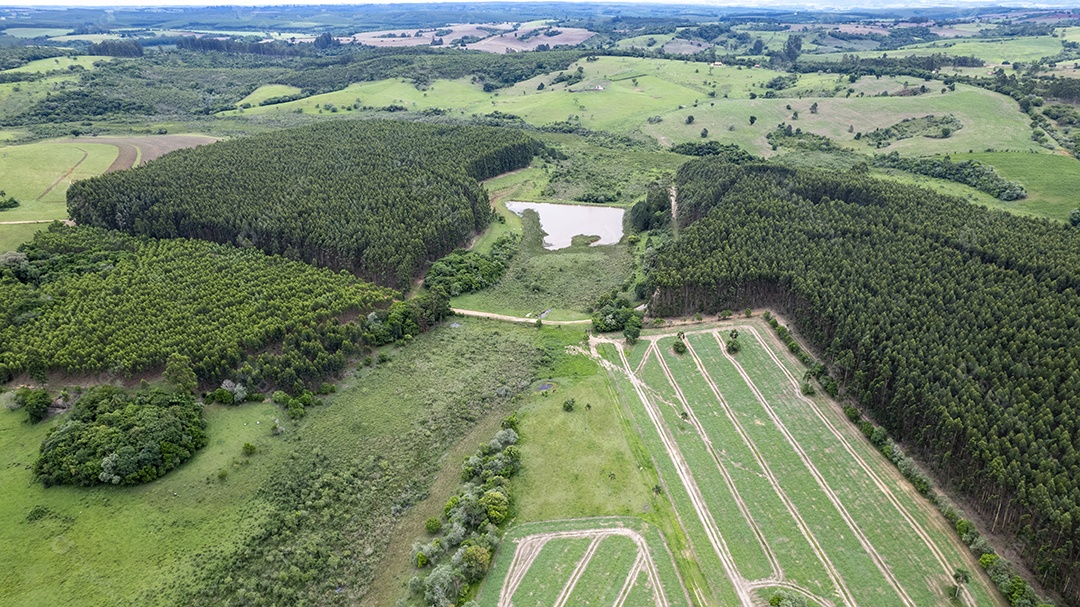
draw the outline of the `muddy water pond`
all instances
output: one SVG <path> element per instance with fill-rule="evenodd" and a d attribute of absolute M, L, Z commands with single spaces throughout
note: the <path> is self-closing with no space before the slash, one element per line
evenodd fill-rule
<path fill-rule="evenodd" d="M 520 215 L 526 210 L 533 210 L 538 214 L 541 228 L 546 234 L 543 244 L 545 249 L 554 250 L 571 246 L 573 237 L 581 235 L 599 237 L 592 245 L 616 244 L 623 236 L 623 223 L 624 209 L 613 207 L 602 207 L 598 206 L 508 201 L 505 206 L 511 211 Z"/>

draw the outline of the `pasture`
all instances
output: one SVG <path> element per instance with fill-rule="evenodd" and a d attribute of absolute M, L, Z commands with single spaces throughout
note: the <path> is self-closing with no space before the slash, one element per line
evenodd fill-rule
<path fill-rule="evenodd" d="M 237 107 L 252 106 L 258 106 L 263 101 L 277 97 L 282 97 L 301 93 L 301 89 L 296 87 L 286 85 L 274 84 L 268 84 L 259 87 L 237 103 Z"/>
<path fill-rule="evenodd" d="M 953 114 L 964 126 L 946 139 L 913 138 L 895 142 L 888 149 L 908 155 L 994 150 L 1047 151 L 1031 140 L 1029 120 L 1011 98 L 979 88 L 957 84 L 955 91 L 940 92 L 940 82 L 926 83 L 929 92 L 912 96 L 904 89 L 917 89 L 925 83 L 909 78 L 863 78 L 852 84 L 844 77 L 827 74 L 802 74 L 794 84 L 777 92 L 775 98 L 766 98 L 767 85 L 782 73 L 768 69 L 713 66 L 676 60 L 601 57 L 594 61 L 580 61 L 570 66 L 567 75 L 582 70 L 580 83 L 554 82 L 558 74 L 548 73 L 488 94 L 469 80 L 437 80 L 423 90 L 400 78 L 355 84 L 341 90 L 282 104 L 230 111 L 225 115 L 281 113 L 338 114 L 353 112 L 354 108 L 396 105 L 415 111 L 438 107 L 462 115 L 502 112 L 515 115 L 536 126 L 565 120 L 592 129 L 650 137 L 665 146 L 680 143 L 705 139 L 737 144 L 755 154 L 768 155 L 773 151 L 764 136 L 782 122 L 832 138 L 840 144 L 867 154 L 876 150 L 854 139 L 855 135 L 890 126 L 906 118 Z M 994 122 L 984 120 L 987 115 L 997 116 Z M 817 114 L 809 108 L 817 102 Z"/>
<path fill-rule="evenodd" d="M 592 338 L 591 349 L 613 378 L 633 424 L 648 447 L 698 558 L 714 559 L 715 567 L 703 562 L 706 586 L 698 589 L 712 602 L 750 606 L 775 587 L 799 593 L 818 605 L 933 606 L 1002 604 L 985 577 L 977 574 L 956 603 L 951 597 L 953 568 L 964 567 L 977 573 L 980 569 L 941 516 L 898 473 L 845 418 L 838 404 L 824 396 L 802 396 L 798 382 L 804 371 L 765 324 L 751 318 L 687 331 L 687 353 L 679 355 L 672 350 L 673 330 L 651 330 L 633 347 L 601 337 Z M 732 356 L 723 347 L 731 328 L 739 330 L 741 350 Z"/>
<path fill-rule="evenodd" d="M 890 57 L 923 56 L 937 53 L 958 56 L 973 56 L 984 60 L 989 64 L 1000 64 L 1007 61 L 1011 63 L 1032 61 L 1062 53 L 1061 39 L 1045 36 L 1033 37 L 991 38 L 967 38 L 910 45 L 890 51 L 865 51 L 854 54 L 864 57 L 878 57 L 884 54 Z M 830 60 L 840 60 L 844 53 L 830 53 L 812 56 L 813 59 Z"/>
<path fill-rule="evenodd" d="M 992 166 L 1006 179 L 1019 182 L 1024 186 L 1028 194 L 1027 198 L 1010 202 L 997 201 L 996 206 L 1017 213 L 1066 221 L 1071 210 L 1080 208 L 1076 194 L 1080 189 L 1080 165 L 1075 158 L 1068 156 L 1001 152 L 956 155 L 955 160 L 974 159 Z"/>
<path fill-rule="evenodd" d="M 68 70 L 77 67 L 89 70 L 95 69 L 95 63 L 112 61 L 113 57 L 91 56 L 66 56 L 36 60 L 6 71 L 10 73 L 42 73 L 54 71 Z"/>

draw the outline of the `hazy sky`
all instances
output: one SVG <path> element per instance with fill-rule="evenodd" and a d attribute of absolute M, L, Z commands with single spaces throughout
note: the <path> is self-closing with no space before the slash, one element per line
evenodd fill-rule
<path fill-rule="evenodd" d="M 1035 2 L 1015 1 L 965 0 L 772 0 L 607 0 L 616 3 L 672 4 L 702 4 L 720 6 L 754 6 L 818 8 L 838 7 L 861 8 L 891 6 L 923 7 L 968 4 L 1007 6 L 1060 6 L 1068 4 L 1071 0 L 1043 0 Z M 0 6 L 26 6 L 31 7 L 54 6 L 117 6 L 134 7 L 157 6 L 262 6 L 285 5 L 422 3 L 430 3 L 431 0 L 208 0 L 38 0 L 31 2 L 15 2 L 0 0 Z M 497 0 L 436 0 L 441 2 L 452 1 L 484 2 Z M 536 0 L 545 1 L 587 2 L 590 0 Z"/>

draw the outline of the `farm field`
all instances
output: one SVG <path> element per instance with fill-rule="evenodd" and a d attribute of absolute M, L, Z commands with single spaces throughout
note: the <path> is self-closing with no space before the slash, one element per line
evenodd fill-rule
<path fill-rule="evenodd" d="M 834 402 L 824 396 L 802 396 L 797 379 L 805 372 L 761 321 L 748 319 L 687 331 L 688 352 L 678 356 L 671 349 L 675 334 L 659 332 L 642 337 L 627 355 L 622 344 L 594 336 L 591 350 L 615 379 L 621 397 L 652 454 L 696 554 L 714 553 L 721 567 L 703 567 L 709 589 L 698 589 L 719 598 L 730 591 L 735 599 L 720 604 L 752 605 L 759 591 L 780 588 L 799 593 L 818 605 L 894 605 L 907 607 L 957 604 L 951 597 L 953 568 L 981 571 L 945 521 L 853 427 Z M 981 574 L 962 591 L 959 604 L 974 606 L 1001 604 Z M 739 331 L 742 350 L 732 357 L 722 345 L 732 327 Z"/>
<path fill-rule="evenodd" d="M 20 201 L 20 206 L 0 212 L 0 251 L 9 250 L 30 239 L 37 229 L 43 229 L 50 220 L 67 219 L 66 192 L 71 183 L 110 171 L 124 169 L 153 159 L 173 150 L 213 142 L 214 138 L 197 135 L 163 135 L 165 136 L 83 138 L 49 141 L 24 145 L 0 147 L 0 189 Z M 32 224 L 7 223 L 29 221 L 42 222 L 35 229 Z"/>
<path fill-rule="evenodd" d="M 570 605 L 589 605 L 596 606 L 630 604 L 660 607 L 677 606 L 689 607 L 690 603 L 677 574 L 669 552 L 656 528 L 633 518 L 589 518 L 518 525 L 510 532 L 497 553 L 490 574 L 476 602 L 483 607 Z M 636 597 L 632 603 L 627 599 Z"/>

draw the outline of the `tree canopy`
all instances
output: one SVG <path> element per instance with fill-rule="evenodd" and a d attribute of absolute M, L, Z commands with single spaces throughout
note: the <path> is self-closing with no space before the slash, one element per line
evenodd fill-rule
<path fill-rule="evenodd" d="M 1024 556 L 1045 582 L 1077 599 L 1080 576 L 1080 390 L 1080 232 L 1061 223 L 1019 217 L 989 210 L 920 188 L 871 179 L 862 174 L 790 169 L 762 164 L 735 165 L 705 157 L 683 165 L 677 176 L 680 237 L 659 249 L 649 282 L 658 289 L 651 303 L 652 314 L 680 314 L 764 306 L 782 311 L 825 358 L 844 387 L 882 425 L 971 500 L 971 505 L 997 526 L 1015 532 L 1022 542 Z"/>
<path fill-rule="evenodd" d="M 491 221 L 492 211 L 480 180 L 527 165 L 542 144 L 518 131 L 486 127 L 443 126 L 387 121 L 336 121 L 241 138 L 171 153 L 142 167 L 111 173 L 74 184 L 68 192 L 69 214 L 79 223 L 161 238 L 187 237 L 260 248 L 266 252 L 350 272 L 382 284 L 402 288 L 429 263 L 449 252 Z"/>

